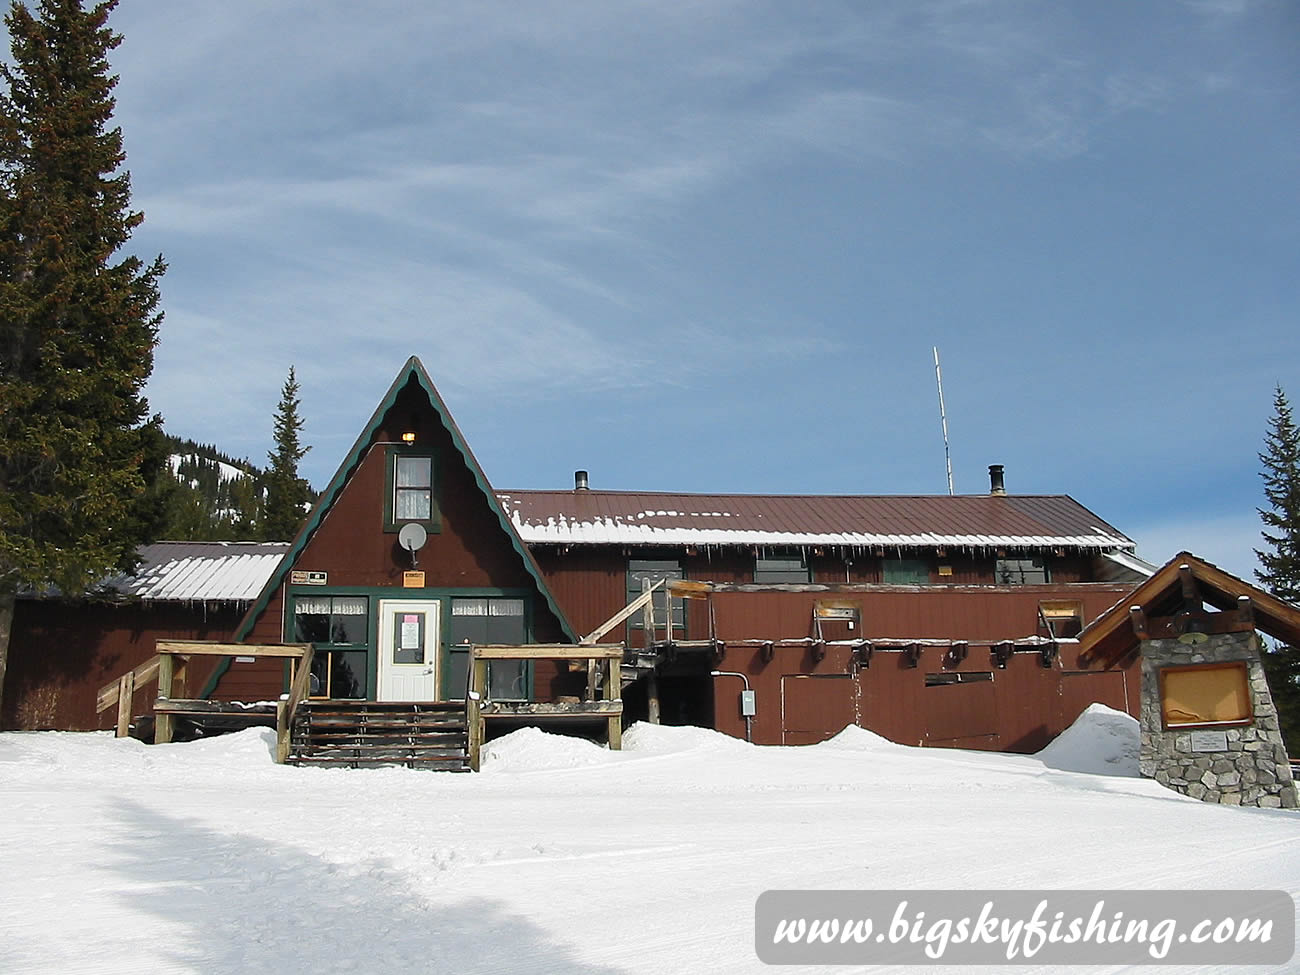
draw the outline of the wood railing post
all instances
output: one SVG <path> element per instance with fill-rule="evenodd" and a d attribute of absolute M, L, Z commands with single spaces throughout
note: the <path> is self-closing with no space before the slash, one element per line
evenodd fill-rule
<path fill-rule="evenodd" d="M 290 724 L 288 718 L 288 699 L 280 699 L 276 705 L 276 764 L 285 764 L 288 760 L 290 741 Z"/>
<path fill-rule="evenodd" d="M 488 661 L 477 657 L 474 648 L 470 650 L 470 680 L 466 703 L 469 763 L 472 770 L 476 772 L 480 770 L 480 753 L 484 738 L 484 727 L 481 712 L 481 706 L 486 690 Z"/>
<path fill-rule="evenodd" d="M 118 686 L 116 737 L 120 738 L 129 736 L 129 729 L 134 689 L 134 671 L 129 671 L 119 679 Z"/>
<path fill-rule="evenodd" d="M 301 657 L 297 662 L 288 697 L 277 704 L 277 762 L 283 764 L 287 762 L 289 756 L 293 721 L 298 707 L 308 694 L 310 686 L 311 670 L 314 658 L 314 645 L 308 644 L 303 648 Z"/>
<path fill-rule="evenodd" d="M 158 699 L 168 699 L 172 697 L 175 660 L 172 654 L 164 652 L 159 655 L 158 688 Z M 171 743 L 173 734 L 173 719 L 170 713 L 164 712 L 155 714 L 155 743 Z"/>

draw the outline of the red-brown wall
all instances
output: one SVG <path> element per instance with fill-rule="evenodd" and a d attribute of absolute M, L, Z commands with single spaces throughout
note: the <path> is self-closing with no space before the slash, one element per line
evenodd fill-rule
<path fill-rule="evenodd" d="M 99 689 L 152 657 L 158 639 L 197 640 L 230 640 L 244 609 L 230 604 L 186 604 L 160 603 L 119 605 L 57 600 L 21 600 L 17 603 L 10 645 L 0 726 L 7 730 L 90 730 L 114 727 L 116 708 L 97 716 L 94 703 Z M 189 666 L 184 691 L 198 695 L 217 662 L 196 657 Z M 135 691 L 132 714 L 147 713 L 158 688 L 152 681 Z"/>

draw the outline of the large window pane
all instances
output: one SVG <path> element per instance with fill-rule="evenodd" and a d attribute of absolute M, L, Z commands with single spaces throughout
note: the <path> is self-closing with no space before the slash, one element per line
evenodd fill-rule
<path fill-rule="evenodd" d="M 496 660 L 489 663 L 489 698 L 495 700 L 519 700 L 528 698 L 526 682 L 526 662 L 521 660 Z"/>
<path fill-rule="evenodd" d="M 450 648 L 448 659 L 448 670 L 444 687 L 446 696 L 450 699 L 459 700 L 464 698 L 467 686 L 469 654 L 468 648 L 458 648 L 454 646 Z"/>
<path fill-rule="evenodd" d="M 330 697 L 338 699 L 364 699 L 367 695 L 367 668 L 368 654 L 364 651 L 343 651 L 330 653 L 331 662 L 330 673 L 331 678 Z"/>
<path fill-rule="evenodd" d="M 884 584 L 911 585 L 926 585 L 931 582 L 930 567 L 928 561 L 916 559 L 883 559 L 882 564 L 882 576 Z"/>
<path fill-rule="evenodd" d="M 426 489 L 410 489 L 400 488 L 396 490 L 395 501 L 395 516 L 397 520 L 430 520 L 432 508 L 431 501 L 431 493 Z"/>
<path fill-rule="evenodd" d="M 995 566 L 995 580 L 997 584 L 1008 585 L 1035 584 L 1043 584 L 1050 581 L 1049 574 L 1043 558 L 1003 558 L 997 560 Z"/>
<path fill-rule="evenodd" d="M 781 558 L 756 558 L 754 577 L 755 583 L 766 584 L 789 583 L 807 583 L 811 581 L 809 569 L 802 557 L 785 557 Z"/>
<path fill-rule="evenodd" d="M 326 643 L 331 642 L 330 635 L 330 616 L 328 612 L 321 614 L 316 613 L 296 612 L 294 619 L 294 642 Z"/>
<path fill-rule="evenodd" d="M 410 457 L 398 456 L 396 464 L 396 486 L 400 488 L 429 488 L 432 483 L 432 459 L 428 457 Z"/>

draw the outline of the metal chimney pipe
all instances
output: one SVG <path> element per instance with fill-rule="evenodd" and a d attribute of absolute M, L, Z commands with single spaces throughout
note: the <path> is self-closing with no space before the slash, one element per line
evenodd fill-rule
<path fill-rule="evenodd" d="M 574 488 L 575 491 L 584 491 L 589 490 L 588 472 L 585 470 L 577 470 L 574 474 L 575 487 Z"/>
<path fill-rule="evenodd" d="M 994 496 L 1004 496 L 1007 494 L 1004 482 L 1004 468 L 1002 464 L 989 465 L 988 469 L 990 480 L 990 494 Z"/>

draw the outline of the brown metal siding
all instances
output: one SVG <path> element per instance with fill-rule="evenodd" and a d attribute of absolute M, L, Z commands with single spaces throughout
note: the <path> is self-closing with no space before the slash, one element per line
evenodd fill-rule
<path fill-rule="evenodd" d="M 4 692 L 4 705 L 0 726 L 7 730 L 87 730 L 111 728 L 116 720 L 115 710 L 97 716 L 94 701 L 100 688 L 153 657 L 158 639 L 199 640 L 229 640 L 243 611 L 231 605 L 173 604 L 165 603 L 114 605 L 20 600 L 16 606 Z M 198 694 L 217 662 L 198 658 L 189 665 L 183 690 Z M 133 699 L 133 714 L 146 713 L 158 689 L 153 682 L 138 688 Z"/>
<path fill-rule="evenodd" d="M 1066 677 L 1063 672 L 1081 670 L 1071 643 L 1062 643 L 1059 660 L 1044 668 L 1039 653 L 1028 650 L 1013 653 L 1005 668 L 995 666 L 989 645 L 972 645 L 965 660 L 955 663 L 944 646 L 923 647 L 916 667 L 909 666 L 906 655 L 891 647 L 877 647 L 868 665 L 856 669 L 859 724 L 896 742 L 1032 752 L 1044 746 L 1095 699 L 1119 708 L 1135 708 L 1136 698 L 1124 692 L 1133 675 L 1118 672 Z M 821 731 L 832 734 L 843 706 L 838 683 L 789 684 L 798 675 L 852 675 L 851 647 L 828 644 L 824 660 L 817 661 L 810 647 L 775 646 L 771 662 L 763 663 L 758 647 L 739 644 L 741 640 L 798 639 L 811 635 L 813 593 L 715 593 L 719 637 L 728 644 L 719 669 L 746 672 L 758 698 L 753 740 L 765 744 L 819 739 L 816 729 L 784 723 L 781 711 L 790 686 L 798 686 L 798 715 L 826 714 Z M 1126 593 L 1124 585 L 1013 587 L 903 587 L 835 595 L 862 600 L 864 611 L 861 639 L 919 638 L 992 642 L 1032 636 L 1036 631 L 1038 601 L 1053 598 L 1079 599 L 1089 620 Z M 740 737 L 745 731 L 736 706 L 739 682 L 733 678 L 714 678 L 716 727 Z M 992 681 L 926 687 L 926 673 L 991 671 Z"/>

